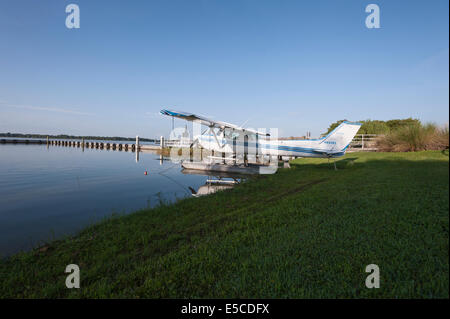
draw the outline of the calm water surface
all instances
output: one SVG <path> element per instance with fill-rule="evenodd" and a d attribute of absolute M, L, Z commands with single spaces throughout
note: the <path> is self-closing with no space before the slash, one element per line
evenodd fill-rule
<path fill-rule="evenodd" d="M 135 153 L 129 152 L 112 151 L 66 147 L 39 145 L 15 145 L 5 144 L 0 146 L 0 255 L 4 256 L 33 247 L 46 241 L 79 231 L 86 226 L 114 213 L 128 213 L 138 209 L 157 205 L 161 200 L 171 201 L 192 195 L 189 188 L 197 189 L 206 182 L 207 176 L 182 174 L 180 165 L 169 161 L 160 162 L 159 155 L 152 153 L 139 153 L 139 159 L 137 163 Z M 146 169 L 149 175 L 143 175 Z"/>

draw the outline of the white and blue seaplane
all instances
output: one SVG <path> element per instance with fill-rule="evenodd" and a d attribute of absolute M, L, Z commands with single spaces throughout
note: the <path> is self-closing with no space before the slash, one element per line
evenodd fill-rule
<path fill-rule="evenodd" d="M 161 114 L 189 121 L 206 126 L 206 130 L 194 136 L 190 147 L 199 147 L 211 151 L 210 160 L 220 160 L 221 163 L 210 162 L 210 163 L 186 161 L 182 161 L 182 166 L 187 169 L 195 169 L 242 173 L 274 173 L 274 165 L 261 165 L 261 158 L 264 164 L 264 158 L 269 158 L 269 163 L 273 163 L 270 159 L 276 155 L 277 159 L 302 157 L 325 158 L 331 159 L 343 156 L 360 127 L 360 123 L 344 121 L 327 135 L 317 139 L 278 139 L 265 132 L 242 127 L 225 122 L 212 120 L 202 116 L 191 113 L 162 109 Z M 253 165 L 248 163 L 249 158 L 255 158 L 257 163 Z M 214 156 L 218 152 L 221 156 Z M 239 165 L 239 159 L 243 160 Z"/>

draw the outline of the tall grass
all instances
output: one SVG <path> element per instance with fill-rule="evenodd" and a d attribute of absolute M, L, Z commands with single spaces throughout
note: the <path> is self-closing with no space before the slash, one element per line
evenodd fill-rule
<path fill-rule="evenodd" d="M 391 132 L 381 137 L 377 141 L 377 146 L 379 151 L 399 152 L 433 150 L 441 150 L 449 148 L 449 133 L 448 126 L 443 127 L 439 127 L 434 124 L 429 123 L 424 125 L 420 123 L 417 123 L 405 126 Z"/>
<path fill-rule="evenodd" d="M 447 126 L 443 126 L 445 127 L 438 128 L 434 137 L 434 143 L 439 146 L 439 149 L 449 149 L 449 127 Z"/>

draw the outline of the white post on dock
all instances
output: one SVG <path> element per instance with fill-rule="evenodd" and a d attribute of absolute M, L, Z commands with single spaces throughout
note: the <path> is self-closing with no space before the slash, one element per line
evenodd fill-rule
<path fill-rule="evenodd" d="M 256 163 L 260 163 L 259 158 L 258 147 L 259 149 L 259 136 L 260 135 L 256 134 Z"/>
<path fill-rule="evenodd" d="M 135 154 L 136 156 L 136 163 L 140 162 L 139 161 L 139 136 L 136 136 Z"/>
<path fill-rule="evenodd" d="M 46 140 L 47 144 L 47 149 L 49 146 L 49 136 L 47 136 Z"/>
<path fill-rule="evenodd" d="M 164 137 L 162 136 L 160 136 L 160 148 L 163 149 L 164 147 Z"/>

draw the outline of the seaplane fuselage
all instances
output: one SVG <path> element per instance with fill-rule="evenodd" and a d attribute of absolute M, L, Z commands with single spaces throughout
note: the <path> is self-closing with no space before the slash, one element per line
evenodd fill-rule
<path fill-rule="evenodd" d="M 238 138 L 227 137 L 225 133 L 216 135 L 210 134 L 199 135 L 194 137 L 198 142 L 201 147 L 212 151 L 230 154 L 236 153 L 241 154 L 277 156 L 300 157 L 331 158 L 339 157 L 344 155 L 352 139 L 360 127 L 359 123 L 344 122 L 323 138 L 315 139 L 273 139 L 253 134 L 246 135 L 245 131 L 240 133 Z"/>
<path fill-rule="evenodd" d="M 338 126 L 324 137 L 317 139 L 279 139 L 271 137 L 262 132 L 237 126 L 226 122 L 212 120 L 205 117 L 190 113 L 163 109 L 161 114 L 194 122 L 209 127 L 208 133 L 195 136 L 192 145 L 197 144 L 202 148 L 218 152 L 239 155 L 243 154 L 252 155 L 259 155 L 299 157 L 313 157 L 330 158 L 343 156 L 352 140 L 362 124 L 345 121 Z"/>

